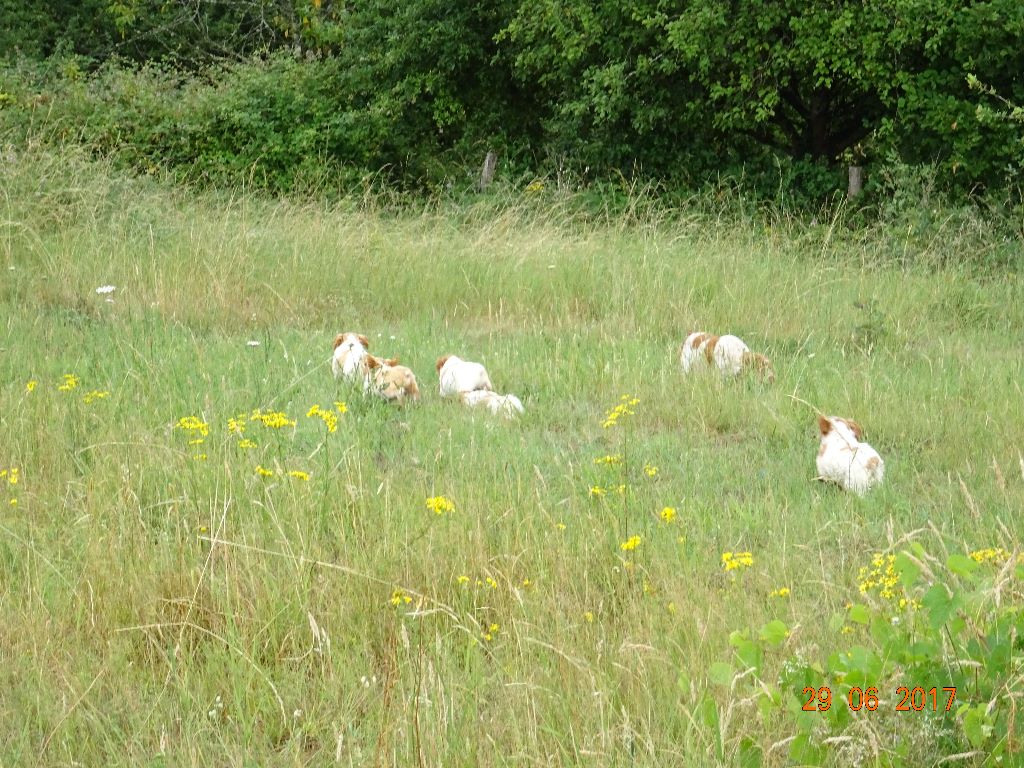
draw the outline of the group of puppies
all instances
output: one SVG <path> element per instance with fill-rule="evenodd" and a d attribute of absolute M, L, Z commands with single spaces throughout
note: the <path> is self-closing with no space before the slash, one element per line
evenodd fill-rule
<path fill-rule="evenodd" d="M 818 479 L 833 482 L 860 495 L 883 482 L 884 464 L 876 450 L 863 440 L 863 429 L 853 420 L 820 414 L 818 420 L 821 443 L 817 457 Z M 419 401 L 420 393 L 416 375 L 396 358 L 380 358 L 369 353 L 369 339 L 363 334 L 348 332 L 335 337 L 332 367 L 335 378 L 342 377 L 354 383 L 362 382 L 364 392 L 395 402 Z M 736 376 L 750 370 L 769 383 L 774 381 L 775 375 L 769 359 L 764 355 L 752 352 L 742 340 L 733 335 L 718 336 L 695 331 L 687 336 L 680 349 L 680 363 L 684 374 L 692 374 L 702 369 L 716 369 L 724 376 Z M 525 412 L 522 403 L 516 395 L 496 393 L 484 365 L 445 354 L 436 363 L 441 398 L 458 399 L 466 408 L 482 407 L 494 414 L 511 419 Z"/>
<path fill-rule="evenodd" d="M 369 339 L 363 334 L 349 332 L 336 335 L 331 368 L 335 378 L 341 377 L 355 383 L 362 382 L 364 392 L 393 402 L 416 401 L 420 400 L 420 391 L 416 377 L 409 367 L 400 364 L 397 358 L 380 358 L 369 353 Z M 495 392 L 488 373 L 482 364 L 464 360 L 454 355 L 443 355 L 436 363 L 441 398 L 456 399 L 469 408 L 483 407 L 491 413 L 512 419 L 525 411 L 520 399 L 511 393 L 503 395 Z"/>
<path fill-rule="evenodd" d="M 819 479 L 835 483 L 845 489 L 862 495 L 882 482 L 884 475 L 884 463 L 875 449 L 863 440 L 863 430 L 854 420 L 818 414 L 818 426 L 821 440 L 816 462 Z M 753 371 L 769 383 L 774 381 L 774 371 L 767 357 L 752 352 L 742 340 L 732 335 L 717 336 L 696 331 L 687 336 L 680 350 L 680 364 L 685 375 L 702 369 L 715 368 L 724 376 L 735 376 L 747 371 Z"/>

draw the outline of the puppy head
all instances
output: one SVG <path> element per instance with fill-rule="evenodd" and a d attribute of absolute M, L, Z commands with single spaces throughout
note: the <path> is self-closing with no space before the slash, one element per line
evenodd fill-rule
<path fill-rule="evenodd" d="M 439 373 L 448 360 L 453 356 L 448 354 L 437 359 L 436 365 L 436 369 L 438 373 Z"/>
<path fill-rule="evenodd" d="M 769 383 L 773 383 L 775 379 L 775 375 L 770 360 L 765 355 L 747 352 L 743 352 L 743 366 L 751 368 L 757 372 L 761 378 Z"/>
<path fill-rule="evenodd" d="M 851 419 L 836 417 L 835 420 L 844 424 L 851 430 L 858 441 L 861 441 L 863 437 L 863 429 L 858 423 Z"/>
<path fill-rule="evenodd" d="M 362 334 L 356 334 L 351 332 L 347 332 L 336 335 L 334 342 L 334 349 L 337 349 L 348 337 L 353 337 L 362 345 L 365 350 L 368 350 L 369 342 L 368 338 Z"/>

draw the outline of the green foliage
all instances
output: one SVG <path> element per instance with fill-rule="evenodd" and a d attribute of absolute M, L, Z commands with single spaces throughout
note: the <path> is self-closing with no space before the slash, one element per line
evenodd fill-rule
<path fill-rule="evenodd" d="M 879 555 L 859 572 L 860 602 L 851 603 L 828 623 L 831 631 L 849 638 L 846 646 L 823 657 L 778 619 L 763 625 L 755 637 L 737 631 L 729 638 L 734 658 L 741 663 L 737 671 L 727 662 L 715 661 L 707 670 L 709 684 L 729 690 L 731 699 L 751 697 L 764 724 L 782 732 L 774 746 L 787 745 L 790 759 L 808 765 L 847 764 L 855 755 L 869 755 L 877 766 L 910 767 L 948 755 L 977 751 L 975 757 L 998 763 L 1019 752 L 1015 704 L 1024 691 L 1024 588 L 1024 557 L 999 548 L 982 549 L 968 555 L 954 552 L 943 561 L 931 556 L 922 544 L 915 542 L 897 555 Z M 716 701 L 718 710 L 731 705 L 708 688 L 701 702 Z M 753 746 L 738 738 L 735 748 L 741 753 Z"/>
<path fill-rule="evenodd" d="M 351 181 L 371 175 L 410 189 L 451 192 L 469 188 L 486 150 L 498 151 L 506 176 L 543 175 L 573 186 L 624 180 L 692 190 L 728 177 L 762 198 L 815 209 L 845 189 L 844 166 L 852 162 L 867 166 L 867 203 L 884 202 L 891 176 L 928 172 L 938 194 L 1001 196 L 1017 187 L 1024 156 L 1020 125 L 990 109 L 995 93 L 1008 104 L 1024 103 L 1024 6 L 1015 0 L 968 3 L 963 0 L 791 0 L 598 2 L 499 0 L 489 3 L 418 0 L 398 4 L 375 0 L 243 0 L 231 4 L 125 0 L 43 5 L 0 0 L 0 47 L 7 56 L 74 58 L 79 74 L 93 85 L 64 106 L 68 89 L 60 74 L 33 87 L 49 103 L 26 120 L 38 131 L 76 110 L 90 118 L 78 127 L 81 137 L 99 152 L 141 141 L 126 153 L 135 167 L 173 169 L 174 175 L 225 183 L 244 175 L 273 192 L 308 186 L 310 175 Z M 121 87 L 114 126 L 102 114 L 113 98 L 100 90 Z M 147 88 L 176 104 L 161 106 L 141 92 Z M 971 90 L 972 76 L 988 90 Z"/>

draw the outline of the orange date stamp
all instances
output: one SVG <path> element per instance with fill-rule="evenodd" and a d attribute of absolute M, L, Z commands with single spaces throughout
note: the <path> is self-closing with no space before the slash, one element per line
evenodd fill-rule
<path fill-rule="evenodd" d="M 955 699 L 956 687 L 931 688 L 899 686 L 896 691 L 895 711 L 942 711 L 949 712 Z M 881 703 L 876 686 L 867 688 L 851 687 L 846 695 L 846 703 L 851 711 L 867 710 L 872 712 L 878 710 Z M 802 707 L 803 711 L 827 711 L 831 708 L 833 701 L 832 691 L 828 686 L 823 686 L 816 689 L 812 687 L 805 687 L 801 693 L 807 698 Z M 945 708 L 940 710 L 943 704 L 945 698 Z"/>

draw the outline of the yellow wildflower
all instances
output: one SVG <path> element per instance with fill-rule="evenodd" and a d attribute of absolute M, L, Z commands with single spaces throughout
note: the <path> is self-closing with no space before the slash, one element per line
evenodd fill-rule
<path fill-rule="evenodd" d="M 109 391 L 92 390 L 83 396 L 83 402 L 86 404 L 91 404 L 97 400 L 106 398 L 110 395 Z"/>
<path fill-rule="evenodd" d="M 674 616 L 677 612 L 677 607 L 675 603 L 670 601 L 667 605 L 667 611 Z"/>
<path fill-rule="evenodd" d="M 17 485 L 19 478 L 19 470 L 17 467 L 13 467 L 8 470 L 4 470 L 0 471 L 0 480 L 6 476 L 9 484 L 12 485 Z"/>
<path fill-rule="evenodd" d="M 498 584 L 494 578 L 488 576 L 485 580 L 486 585 L 493 589 L 497 589 Z"/>
<path fill-rule="evenodd" d="M 249 439 L 243 439 L 237 443 L 239 448 L 244 449 L 249 449 L 257 447 L 257 443 Z"/>
<path fill-rule="evenodd" d="M 63 382 L 57 387 L 59 391 L 70 391 L 79 386 L 80 380 L 75 374 L 63 374 Z"/>
<path fill-rule="evenodd" d="M 265 468 L 261 465 L 257 465 L 255 469 L 255 473 L 261 477 L 270 477 L 274 475 L 273 471 Z"/>
<path fill-rule="evenodd" d="M 175 428 L 188 432 L 197 432 L 204 437 L 209 434 L 209 427 L 207 423 L 195 416 L 189 416 L 185 417 L 181 417 L 176 424 Z"/>
<path fill-rule="evenodd" d="M 529 588 L 533 586 L 533 582 L 528 578 L 524 578 L 522 582 L 522 587 L 525 588 Z"/>
<path fill-rule="evenodd" d="M 989 547 L 971 552 L 970 557 L 977 562 L 982 564 L 988 562 L 996 564 L 1004 564 L 1010 557 L 1010 553 L 1006 550 L 1002 548 L 993 548 Z"/>
<path fill-rule="evenodd" d="M 193 457 L 194 459 L 200 461 L 204 461 L 208 459 L 207 454 L 203 453 L 201 454 L 195 454 Z"/>
<path fill-rule="evenodd" d="M 638 535 L 633 535 L 620 544 L 620 549 L 624 551 L 632 551 L 638 548 L 641 543 L 641 537 Z"/>
<path fill-rule="evenodd" d="M 661 511 L 659 515 L 662 521 L 666 523 L 671 523 L 675 519 L 677 512 L 675 508 L 666 506 Z"/>
<path fill-rule="evenodd" d="M 481 636 L 485 641 L 490 642 L 493 640 L 495 634 L 497 634 L 499 630 L 499 625 L 496 623 L 492 623 L 487 626 L 487 628 L 482 630 Z"/>
<path fill-rule="evenodd" d="M 775 597 L 784 598 L 789 596 L 791 592 L 788 587 L 782 587 L 772 591 L 770 594 L 771 597 Z"/>
<path fill-rule="evenodd" d="M 192 446 L 196 445 L 200 445 L 205 442 L 205 438 L 197 438 L 188 441 L 188 445 Z"/>
<path fill-rule="evenodd" d="M 587 623 L 593 623 L 594 619 L 594 615 L 592 611 L 587 611 L 583 613 L 584 619 Z"/>
<path fill-rule="evenodd" d="M 459 575 L 457 578 L 457 583 L 461 585 L 465 585 L 470 581 L 470 577 L 467 575 Z"/>
<path fill-rule="evenodd" d="M 340 414 L 344 414 L 348 412 L 348 409 L 346 403 L 342 401 L 335 401 L 334 404 L 337 410 Z"/>
<path fill-rule="evenodd" d="M 589 496 L 597 498 L 605 495 L 607 491 L 600 486 L 592 486 L 589 490 Z"/>
<path fill-rule="evenodd" d="M 246 414 L 241 414 L 237 416 L 229 418 L 227 424 L 228 432 L 240 435 L 244 432 L 247 419 Z"/>
<path fill-rule="evenodd" d="M 858 587 L 861 594 L 869 595 L 874 589 L 883 600 L 894 601 L 898 599 L 897 588 L 901 593 L 903 588 L 899 587 L 899 576 L 895 567 L 896 556 L 877 554 L 871 559 L 871 566 L 860 567 L 858 575 Z"/>
<path fill-rule="evenodd" d="M 35 379 L 28 381 L 25 386 L 25 390 L 29 393 L 33 392 L 36 387 L 38 383 Z"/>
<path fill-rule="evenodd" d="M 649 477 L 654 478 L 658 473 L 658 467 L 650 464 L 645 464 L 644 469 L 644 473 Z"/>
<path fill-rule="evenodd" d="M 563 531 L 567 528 L 566 524 L 562 523 L 563 522 L 559 522 L 555 524 L 556 529 L 560 530 L 558 531 Z"/>
<path fill-rule="evenodd" d="M 618 465 L 622 463 L 622 457 L 619 453 L 615 455 L 606 455 L 602 457 L 596 458 L 592 461 L 596 465 Z"/>
<path fill-rule="evenodd" d="M 250 421 L 257 421 L 261 423 L 266 427 L 274 429 L 280 429 L 286 427 L 295 427 L 297 422 L 290 418 L 283 412 L 276 411 L 264 412 L 260 409 L 255 409 L 250 415 Z"/>
<path fill-rule="evenodd" d="M 310 475 L 306 472 L 298 470 L 292 470 L 288 472 L 288 476 L 303 481 L 309 481 Z"/>
<path fill-rule="evenodd" d="M 753 566 L 753 558 L 751 552 L 724 552 L 721 557 L 722 566 L 727 571 L 736 570 L 742 568 L 748 568 Z"/>
<path fill-rule="evenodd" d="M 449 513 L 454 511 L 455 507 L 452 501 L 443 496 L 429 497 L 425 503 L 428 509 L 438 515 L 441 515 L 447 512 Z"/>
<path fill-rule="evenodd" d="M 10 506 L 17 506 L 18 501 L 17 498 L 11 498 L 9 502 Z"/>
<path fill-rule="evenodd" d="M 409 604 L 412 602 L 412 598 L 401 589 L 397 587 L 393 592 L 390 601 L 391 605 L 398 607 L 403 604 Z"/>

